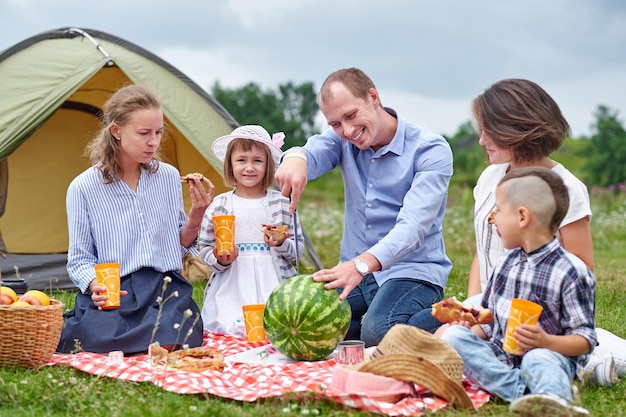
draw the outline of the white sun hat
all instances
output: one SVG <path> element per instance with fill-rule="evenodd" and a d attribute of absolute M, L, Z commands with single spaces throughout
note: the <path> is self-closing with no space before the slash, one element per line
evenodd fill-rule
<path fill-rule="evenodd" d="M 266 144 L 269 148 L 275 165 L 278 166 L 283 153 L 281 148 L 284 143 L 284 138 L 285 136 L 283 132 L 274 133 L 271 138 L 266 129 L 258 125 L 246 125 L 235 128 L 230 135 L 226 135 L 219 138 L 214 141 L 211 149 L 218 159 L 223 162 L 225 158 L 228 145 L 231 141 L 238 138 L 254 140 Z"/>

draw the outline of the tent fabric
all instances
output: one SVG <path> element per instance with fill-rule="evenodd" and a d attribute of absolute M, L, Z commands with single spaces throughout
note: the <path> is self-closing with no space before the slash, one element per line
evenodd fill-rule
<path fill-rule="evenodd" d="M 86 144 L 101 128 L 99 113 L 109 96 L 123 86 L 131 84 L 144 85 L 157 93 L 162 101 L 166 130 L 161 148 L 163 160 L 176 166 L 181 173 L 199 172 L 212 180 L 218 193 L 228 190 L 222 180 L 222 164 L 210 151 L 213 140 L 232 131 L 239 123 L 210 95 L 172 65 L 142 48 L 118 37 L 92 29 L 60 28 L 33 36 L 0 53 L 0 247 L 4 254 L 38 255 L 38 265 L 49 254 L 51 270 L 67 252 L 68 242 L 65 202 L 66 190 L 72 179 L 90 165 L 83 153 Z M 63 281 L 70 278 L 48 277 L 46 267 L 37 267 L 27 279 L 31 279 L 33 288 L 63 287 Z M 28 256 L 0 259 L 3 276 L 13 274 L 15 267 L 29 269 Z M 319 269 L 321 264 L 306 235 L 307 248 L 303 261 Z M 187 211 L 192 204 L 186 189 L 183 196 Z"/>

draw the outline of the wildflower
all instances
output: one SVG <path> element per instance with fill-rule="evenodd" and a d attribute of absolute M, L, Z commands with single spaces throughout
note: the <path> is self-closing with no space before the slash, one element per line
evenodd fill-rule
<path fill-rule="evenodd" d="M 163 284 L 161 288 L 161 293 L 157 298 L 157 302 L 159 307 L 155 324 L 152 333 L 150 344 L 155 343 L 155 338 L 163 311 L 163 307 L 171 297 L 179 297 L 179 291 L 174 291 L 165 298 L 164 297 L 168 284 L 172 281 L 171 277 L 165 276 L 163 279 Z M 178 333 L 175 344 L 177 344 L 184 326 L 184 324 L 193 314 L 192 309 L 186 309 L 183 313 L 182 319 L 180 323 L 175 323 L 172 327 L 178 331 Z M 195 319 L 186 333 L 183 343 L 184 344 L 193 332 L 193 326 L 196 324 L 200 317 L 198 312 Z"/>

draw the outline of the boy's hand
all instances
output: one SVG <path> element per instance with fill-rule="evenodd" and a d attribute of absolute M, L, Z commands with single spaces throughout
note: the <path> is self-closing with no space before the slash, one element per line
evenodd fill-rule
<path fill-rule="evenodd" d="M 535 348 L 544 348 L 548 347 L 550 335 L 543 330 L 539 325 L 530 325 L 524 324 L 516 328 L 514 335 L 519 347 L 523 349 L 528 350 Z"/>

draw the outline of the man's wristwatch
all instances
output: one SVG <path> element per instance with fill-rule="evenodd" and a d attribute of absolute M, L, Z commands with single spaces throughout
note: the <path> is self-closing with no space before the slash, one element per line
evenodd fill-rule
<path fill-rule="evenodd" d="M 363 276 L 365 276 L 371 273 L 369 269 L 369 267 L 366 262 L 357 257 L 353 259 L 352 260 L 352 261 L 355 265 L 357 272 L 358 272 Z"/>

